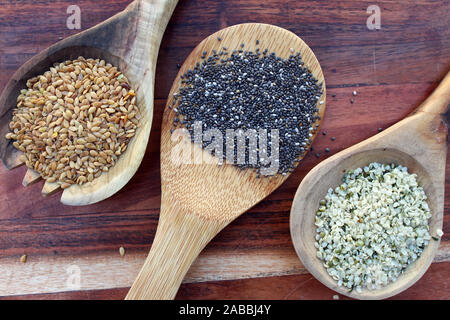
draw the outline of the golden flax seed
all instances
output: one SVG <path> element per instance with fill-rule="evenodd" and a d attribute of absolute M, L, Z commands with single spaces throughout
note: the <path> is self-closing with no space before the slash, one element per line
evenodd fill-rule
<path fill-rule="evenodd" d="M 39 76 L 27 80 L 27 89 L 22 89 L 17 100 L 17 106 L 14 110 L 12 120 L 9 125 L 11 131 L 5 137 L 13 141 L 13 146 L 24 153 L 21 157 L 28 167 L 37 171 L 49 182 L 57 182 L 64 189 L 75 183 L 80 184 L 91 182 L 105 172 L 117 162 L 118 158 L 126 149 L 129 142 L 136 133 L 140 117 L 134 90 L 130 89 L 128 79 L 115 67 L 103 60 L 80 58 L 53 65 L 50 70 Z"/>

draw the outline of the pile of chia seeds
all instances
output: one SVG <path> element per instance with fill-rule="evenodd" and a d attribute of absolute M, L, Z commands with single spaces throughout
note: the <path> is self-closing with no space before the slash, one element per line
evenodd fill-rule
<path fill-rule="evenodd" d="M 292 171 L 311 145 L 313 135 L 317 131 L 319 118 L 317 104 L 322 92 L 322 87 L 305 66 L 299 53 L 292 54 L 288 59 L 284 59 L 266 49 L 262 51 L 258 48 L 253 52 L 244 50 L 244 43 L 239 49 L 230 52 L 224 47 L 221 51 L 203 52 L 202 59 L 194 68 L 181 76 L 181 87 L 175 95 L 171 107 L 175 110 L 174 128 L 182 127 L 188 129 L 193 143 L 199 143 L 205 149 L 211 142 L 194 141 L 194 129 L 196 124 L 201 123 L 202 130 L 217 129 L 226 137 L 226 131 L 231 129 L 241 132 L 251 129 L 257 130 L 266 129 L 268 145 L 266 152 L 271 154 L 271 130 L 278 129 L 278 148 L 277 171 L 273 173 L 286 174 Z M 232 155 L 228 154 L 224 137 L 222 154 L 211 153 L 217 157 L 228 159 L 232 156 L 233 164 L 242 169 L 255 168 L 258 175 L 269 175 L 260 170 L 268 165 L 258 152 L 257 161 L 249 153 L 249 142 L 247 141 L 244 163 L 237 161 L 235 147 Z M 258 142 L 257 151 L 261 147 Z"/>

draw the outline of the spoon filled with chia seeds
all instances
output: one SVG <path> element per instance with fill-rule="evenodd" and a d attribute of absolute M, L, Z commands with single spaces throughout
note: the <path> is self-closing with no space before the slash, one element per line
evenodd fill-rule
<path fill-rule="evenodd" d="M 161 132 L 161 171 L 162 195 L 160 220 L 150 253 L 128 294 L 126 299 L 173 299 L 188 269 L 199 254 L 212 238 L 233 220 L 266 197 L 285 181 L 308 151 L 317 132 L 325 109 L 325 83 L 320 65 L 312 51 L 298 36 L 284 29 L 271 25 L 250 23 L 238 25 L 221 30 L 202 41 L 193 51 L 182 66 L 172 86 L 164 113 Z"/>

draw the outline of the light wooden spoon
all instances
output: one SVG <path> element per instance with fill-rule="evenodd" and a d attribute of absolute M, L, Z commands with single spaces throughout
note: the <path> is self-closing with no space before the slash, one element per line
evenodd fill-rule
<path fill-rule="evenodd" d="M 204 40 L 197 46 L 186 60 L 172 86 L 163 117 L 161 139 L 161 166 L 162 196 L 160 220 L 150 253 L 144 265 L 126 298 L 131 299 L 173 299 L 185 275 L 194 260 L 210 240 L 229 223 L 274 191 L 288 176 L 280 175 L 257 179 L 254 170 L 241 170 L 231 165 L 218 166 L 216 160 L 196 145 L 192 145 L 188 138 L 183 137 L 184 142 L 172 141 L 171 132 L 175 112 L 167 107 L 172 103 L 174 94 L 180 86 L 180 76 L 201 60 L 202 52 L 221 51 L 222 47 L 227 47 L 229 52 L 240 47 L 241 42 L 245 44 L 245 50 L 256 51 L 256 40 L 259 40 L 261 50 L 268 48 L 270 52 L 274 51 L 279 56 L 287 58 L 293 51 L 301 53 L 304 63 L 323 86 L 323 94 L 319 101 L 325 101 L 325 83 L 319 63 L 310 48 L 295 34 L 275 26 L 251 23 L 233 26 L 219 31 Z M 216 164 L 176 164 L 172 159 L 172 151 L 180 142 L 194 147 L 194 154 L 202 156 L 206 163 L 214 162 Z M 318 105 L 322 118 L 326 103 Z"/>
<path fill-rule="evenodd" d="M 153 115 L 153 100 L 154 80 L 157 56 L 162 36 L 178 0 L 135 0 L 123 11 L 100 24 L 83 32 L 60 41 L 32 58 L 17 70 L 6 86 L 0 98 L 0 156 L 7 168 L 11 169 L 24 164 L 19 160 L 21 152 L 12 147 L 12 142 L 4 138 L 9 129 L 9 124 L 16 101 L 21 89 L 26 88 L 26 81 L 30 78 L 47 71 L 54 63 L 76 58 L 81 55 L 87 58 L 101 58 L 119 68 L 130 81 L 137 94 L 137 103 L 142 115 L 140 126 L 125 152 L 121 156 L 115 166 L 92 182 L 82 185 L 73 185 L 62 193 L 61 200 L 66 205 L 87 205 L 106 199 L 122 188 L 131 178 L 137 170 L 143 158 L 149 137 Z M 41 176 L 29 168 L 24 178 L 22 185 L 26 186 L 38 181 Z M 49 195 L 60 190 L 58 184 L 46 182 L 42 191 L 43 195 Z"/>
<path fill-rule="evenodd" d="M 447 129 L 449 117 L 448 105 L 450 101 L 450 72 L 431 96 L 423 102 L 413 114 L 382 132 L 325 160 L 312 169 L 302 181 L 296 193 L 291 211 L 290 222 L 291 235 L 297 254 L 308 271 L 324 284 L 330 288 L 344 295 L 359 299 L 383 299 L 399 293 L 413 284 L 426 272 L 434 257 L 440 242 L 432 239 L 419 258 L 394 282 L 378 290 L 363 290 L 361 294 L 355 291 L 349 292 L 341 287 L 329 276 L 321 261 L 316 256 L 315 240 L 316 228 L 314 224 L 315 216 L 319 206 L 319 201 L 324 198 L 329 188 L 336 188 L 340 183 L 345 171 L 365 166 L 372 162 L 401 164 L 408 167 L 408 171 L 418 175 L 419 184 L 424 188 L 432 214 L 429 224 L 431 236 L 436 236 L 436 229 L 442 229 L 444 201 L 444 187 L 447 145 Z"/>

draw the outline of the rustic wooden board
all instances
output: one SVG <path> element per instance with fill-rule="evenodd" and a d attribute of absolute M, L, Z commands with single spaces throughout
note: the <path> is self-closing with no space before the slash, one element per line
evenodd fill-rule
<path fill-rule="evenodd" d="M 316 299 L 331 300 L 337 298 L 344 300 L 349 300 L 346 296 L 339 295 L 324 286 L 307 273 L 302 274 L 244 279 L 229 281 L 213 281 L 183 284 L 177 295 L 176 299 L 230 299 L 234 300 L 259 299 L 281 299 L 285 300 Z M 434 263 L 425 275 L 412 287 L 406 291 L 391 298 L 391 300 L 401 300 L 420 299 L 425 300 L 448 299 L 448 268 L 450 268 L 450 262 Z M 19 295 L 0 298 L 1 299 L 77 299 L 81 300 L 98 299 L 123 299 L 130 288 L 115 288 L 111 289 L 85 290 L 45 294 Z"/>
<path fill-rule="evenodd" d="M 9 171 L 0 164 L 0 296 L 43 294 L 42 297 L 71 298 L 123 298 L 137 273 L 151 244 L 157 225 L 160 200 L 159 151 L 160 124 L 166 97 L 178 70 L 177 66 L 203 38 L 223 27 L 244 22 L 259 22 L 275 24 L 295 32 L 313 49 L 322 66 L 327 83 L 327 109 L 322 128 L 327 134 L 318 136 L 314 143 L 314 148 L 284 184 L 268 198 L 232 223 L 213 240 L 192 267 L 177 298 L 295 298 L 329 298 L 333 293 L 306 274 L 293 249 L 289 233 L 289 211 L 296 188 L 307 172 L 324 158 L 371 136 L 406 116 L 434 89 L 450 67 L 450 26 L 448 2 L 425 0 L 380 1 L 376 3 L 381 9 L 381 30 L 371 31 L 366 28 L 367 8 L 372 1 L 295 1 L 181 0 L 168 27 L 161 46 L 156 75 L 154 120 L 150 140 L 145 157 L 137 174 L 118 194 L 103 202 L 85 207 L 66 207 L 59 202 L 59 195 L 41 198 L 42 181 L 25 188 L 21 184 L 25 168 Z M 9 0 L 0 3 L 0 91 L 15 70 L 30 57 L 62 38 L 77 32 L 66 28 L 66 9 L 73 1 L 24 1 L 19 4 Z M 409 299 L 450 298 L 448 287 L 450 270 L 450 195 L 450 165 L 447 165 L 444 228 L 445 233 L 435 262 L 422 280 L 397 298 Z M 130 1 L 123 0 L 93 1 L 81 0 L 76 3 L 82 10 L 82 30 L 91 27 L 125 8 Z M 81 271 L 81 289 L 67 288 L 67 267 L 78 265 Z M 19 263 L 19 257 L 25 253 L 29 256 L 26 264 Z M 122 258 L 117 251 L 120 246 L 126 247 L 126 255 Z M 280 289 L 268 292 L 265 287 Z M 323 152 L 326 147 L 331 149 L 330 153 Z M 353 89 L 359 94 L 352 98 Z"/>

